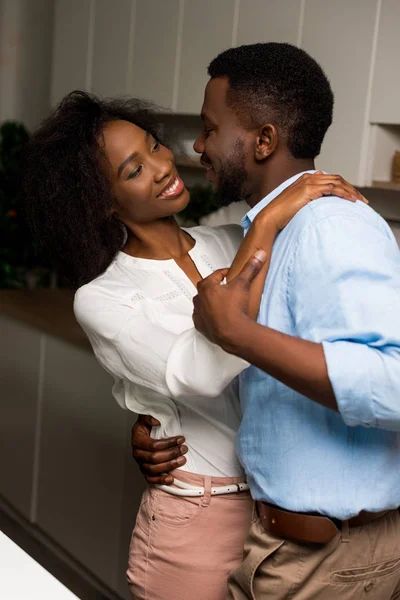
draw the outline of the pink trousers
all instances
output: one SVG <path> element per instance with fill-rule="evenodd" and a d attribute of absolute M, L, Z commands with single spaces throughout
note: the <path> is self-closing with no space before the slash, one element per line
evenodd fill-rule
<path fill-rule="evenodd" d="M 222 486 L 242 482 L 243 478 L 218 478 L 204 477 L 179 470 L 174 472 L 175 476 L 186 483 L 205 487 L 205 496 L 197 498 L 174 496 L 152 487 L 144 492 L 131 540 L 127 574 L 129 586 L 133 600 L 226 600 L 228 594 L 227 579 L 230 572 L 241 564 L 244 542 L 252 522 L 253 504 L 249 492 L 243 492 L 214 496 L 209 495 L 211 487 Z"/>

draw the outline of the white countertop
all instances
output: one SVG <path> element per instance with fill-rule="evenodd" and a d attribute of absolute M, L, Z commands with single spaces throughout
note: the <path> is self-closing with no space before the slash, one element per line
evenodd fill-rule
<path fill-rule="evenodd" d="M 3 600 L 35 600 L 80 600 L 76 596 L 4 534 L 0 530 L 0 598 Z"/>

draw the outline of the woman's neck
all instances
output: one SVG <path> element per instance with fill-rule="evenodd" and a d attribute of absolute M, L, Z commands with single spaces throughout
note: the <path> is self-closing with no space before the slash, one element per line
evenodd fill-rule
<path fill-rule="evenodd" d="M 132 256 L 157 260 L 175 259 L 179 259 L 186 255 L 193 247 L 195 243 L 192 238 L 181 229 L 173 216 L 150 223 L 142 224 L 129 224 L 128 229 L 128 238 L 123 251 Z"/>

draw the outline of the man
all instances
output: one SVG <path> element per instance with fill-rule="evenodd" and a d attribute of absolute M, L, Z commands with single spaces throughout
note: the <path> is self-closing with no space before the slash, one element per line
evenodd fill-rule
<path fill-rule="evenodd" d="M 246 315 L 249 282 L 241 279 L 222 286 L 223 272 L 215 273 L 200 284 L 194 312 L 194 324 L 209 340 L 252 364 L 240 377 L 240 396 L 243 412 L 237 447 L 259 514 L 249 533 L 242 566 L 230 575 L 230 598 L 283 599 L 400 598 L 400 428 L 400 252 L 386 223 L 368 207 L 341 202 L 334 197 L 312 203 L 300 211 L 276 240 L 257 324 Z M 227 50 L 211 62 L 202 113 L 205 128 L 194 145 L 209 169 L 206 177 L 217 186 L 222 203 L 245 198 L 251 208 L 243 220 L 245 234 L 259 211 L 306 170 L 312 172 L 323 138 L 331 120 L 333 98 L 329 83 L 319 66 L 305 52 L 286 44 L 258 44 Z M 179 451 L 163 452 L 164 461 Z"/>

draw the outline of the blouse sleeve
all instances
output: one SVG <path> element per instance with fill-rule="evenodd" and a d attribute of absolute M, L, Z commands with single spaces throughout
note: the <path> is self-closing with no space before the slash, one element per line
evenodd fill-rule
<path fill-rule="evenodd" d="M 235 356 L 229 354 L 210 342 L 196 330 L 188 319 L 188 328 L 180 334 L 176 334 L 150 321 L 143 312 L 136 309 L 134 304 L 118 302 L 82 287 L 75 295 L 74 310 L 77 319 L 91 342 L 95 355 L 104 368 L 114 376 L 154 390 L 164 395 L 174 398 L 196 396 L 217 397 L 238 374 L 249 366 L 247 362 Z"/>

